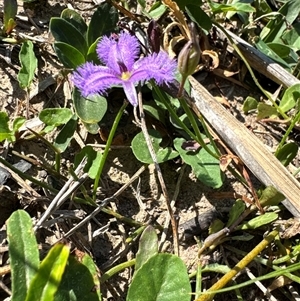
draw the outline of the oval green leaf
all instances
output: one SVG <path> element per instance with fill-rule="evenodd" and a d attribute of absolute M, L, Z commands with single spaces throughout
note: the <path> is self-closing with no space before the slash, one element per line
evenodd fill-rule
<path fill-rule="evenodd" d="M 68 262 L 59 287 L 54 297 L 54 301 L 64 301 L 68 300 L 77 301 L 97 301 L 101 300 L 100 291 L 100 287 L 96 268 L 94 263 L 91 257 L 84 253 L 83 257 L 77 258 L 72 255 L 69 256 Z"/>
<path fill-rule="evenodd" d="M 180 258 L 174 255 L 168 254 L 158 254 L 153 256 L 144 264 L 140 268 L 135 274 L 129 288 L 126 300 L 129 301 L 173 301 L 191 301 L 191 289 L 186 266 Z"/>
<path fill-rule="evenodd" d="M 72 118 L 73 114 L 71 110 L 67 108 L 48 108 L 50 109 L 45 109 L 41 111 L 39 115 L 39 119 L 47 125 L 54 126 L 58 126 L 62 124 L 65 124 Z"/>
<path fill-rule="evenodd" d="M 229 213 L 229 217 L 228 221 L 226 225 L 226 227 L 230 227 L 241 215 L 245 210 L 245 203 L 240 199 L 238 199 L 233 205 Z"/>
<path fill-rule="evenodd" d="M 6 112 L 0 112 L 0 143 L 11 136 L 11 132 L 8 124 L 9 120 L 8 116 Z"/>
<path fill-rule="evenodd" d="M 35 71 L 37 67 L 37 60 L 34 53 L 33 48 L 33 43 L 30 41 L 24 41 L 22 44 L 21 49 L 19 55 L 19 59 L 21 64 L 21 68 L 18 74 L 17 78 L 19 82 L 21 88 L 28 88 L 33 80 Z"/>
<path fill-rule="evenodd" d="M 294 108 L 294 107 L 299 99 L 300 99 L 300 84 L 295 84 L 287 89 L 284 94 L 280 102 L 279 107 L 285 112 L 289 111 L 290 109 Z"/>
<path fill-rule="evenodd" d="M 186 11 L 189 16 L 193 22 L 197 23 L 198 26 L 203 29 L 207 32 L 209 32 L 212 26 L 212 22 L 211 17 L 210 17 L 201 9 L 199 5 L 187 5 L 186 7 Z"/>
<path fill-rule="evenodd" d="M 158 238 L 156 232 L 156 230 L 150 225 L 148 225 L 143 232 L 140 238 L 139 243 L 139 248 L 137 253 L 136 256 L 135 271 L 137 271 L 148 259 L 157 254 L 158 254 Z"/>
<path fill-rule="evenodd" d="M 49 27 L 50 31 L 57 42 L 63 42 L 72 46 L 84 55 L 85 58 L 88 49 L 86 41 L 84 37 L 77 28 L 76 28 L 70 23 L 66 20 L 62 18 L 58 17 L 52 17 L 50 21 Z"/>
<path fill-rule="evenodd" d="M 296 143 L 292 142 L 286 144 L 280 148 L 276 155 L 277 159 L 285 166 L 287 166 L 296 156 L 298 152 L 298 146 Z"/>
<path fill-rule="evenodd" d="M 257 116 L 257 120 L 260 120 L 264 118 L 273 116 L 277 116 L 277 112 L 276 108 L 270 105 L 263 103 L 259 103 L 257 107 L 258 112 Z"/>
<path fill-rule="evenodd" d="M 76 168 L 83 159 L 85 157 L 88 159 L 84 168 L 84 172 L 87 172 L 89 176 L 91 179 L 95 179 L 96 175 L 97 175 L 101 159 L 102 159 L 102 153 L 100 152 L 95 151 L 90 145 L 83 147 L 80 152 L 76 154 L 74 163 L 75 167 Z"/>
<path fill-rule="evenodd" d="M 28 213 L 23 210 L 17 210 L 9 217 L 7 224 L 7 237 L 9 245 L 9 250 L 12 284 L 12 301 L 24 300 L 31 282 L 39 267 L 39 254 L 37 242 L 33 231 L 31 218 Z"/>
<path fill-rule="evenodd" d="M 259 201 L 262 207 L 269 206 L 275 206 L 285 199 L 285 197 L 272 186 L 267 186 L 263 191 L 259 199 Z"/>
<path fill-rule="evenodd" d="M 118 17 L 118 12 L 115 7 L 114 7 L 108 3 L 103 3 L 99 5 L 97 9 L 94 13 L 89 24 L 87 32 L 87 39 L 89 47 L 91 45 L 101 36 L 111 32 L 116 28 L 116 25 L 118 21 L 119 15 Z"/>
<path fill-rule="evenodd" d="M 250 96 L 248 96 L 244 102 L 243 105 L 243 110 L 246 114 L 247 113 L 251 110 L 253 110 L 257 109 L 258 103 L 258 101 L 254 98 Z"/>
<path fill-rule="evenodd" d="M 72 97 L 74 104 L 75 109 L 78 116 L 84 123 L 93 124 L 97 123 L 102 120 L 107 110 L 107 103 L 106 98 L 103 97 L 97 94 L 89 97 L 87 98 L 82 97 L 78 89 L 74 89 Z"/>
<path fill-rule="evenodd" d="M 67 8 L 63 10 L 60 17 L 64 19 L 72 25 L 84 36 L 85 36 L 87 30 L 87 26 L 85 22 L 81 16 L 75 11 L 71 9 Z"/>
<path fill-rule="evenodd" d="M 65 151 L 70 143 L 72 139 L 77 126 L 77 116 L 74 114 L 72 117 L 65 125 L 59 133 L 56 138 L 54 143 L 54 147 L 56 147 L 61 153 Z"/>
<path fill-rule="evenodd" d="M 186 140 L 182 138 L 176 138 L 174 141 L 174 148 L 178 151 L 184 162 L 190 165 L 192 169 L 199 181 L 210 187 L 215 188 L 220 188 L 223 183 L 223 177 L 220 168 L 219 164 L 219 160 L 213 157 L 202 148 L 197 152 L 193 152 L 182 149 L 182 145 Z M 210 147 L 213 152 L 213 149 L 211 146 L 207 146 Z"/>
<path fill-rule="evenodd" d="M 84 55 L 74 47 L 66 43 L 62 42 L 55 42 L 54 44 L 54 48 L 57 55 L 62 64 L 67 68 L 74 69 L 86 62 Z"/>
<path fill-rule="evenodd" d="M 155 153 L 157 158 L 157 162 L 160 163 L 170 160 L 177 157 L 179 154 L 170 147 L 163 148 L 159 146 L 162 140 L 162 139 L 159 132 L 154 130 L 148 130 L 149 134 Z M 131 143 L 132 151 L 135 156 L 140 162 L 149 164 L 153 162 L 152 158 L 148 149 L 148 147 L 146 141 L 142 132 L 139 132 L 133 139 Z"/>

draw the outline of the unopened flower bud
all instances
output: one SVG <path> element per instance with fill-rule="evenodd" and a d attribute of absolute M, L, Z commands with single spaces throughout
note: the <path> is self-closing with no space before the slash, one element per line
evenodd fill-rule
<path fill-rule="evenodd" d="M 156 21 L 152 19 L 149 24 L 147 30 L 148 38 L 153 52 L 158 53 L 160 50 L 160 43 L 161 31 L 159 26 Z"/>
<path fill-rule="evenodd" d="M 178 56 L 178 69 L 182 76 L 182 81 L 180 87 L 180 89 L 178 95 L 181 96 L 183 88 L 183 86 L 188 76 L 192 74 L 195 70 L 198 64 L 200 59 L 201 51 L 199 44 L 199 38 L 196 32 L 195 26 L 192 22 L 189 27 L 190 28 L 191 38 L 184 46 L 180 52 Z"/>

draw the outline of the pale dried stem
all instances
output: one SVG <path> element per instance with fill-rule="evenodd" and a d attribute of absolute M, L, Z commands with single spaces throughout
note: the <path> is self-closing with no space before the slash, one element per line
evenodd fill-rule
<path fill-rule="evenodd" d="M 125 184 L 115 193 L 111 196 L 107 198 L 105 198 L 93 212 L 86 217 L 79 223 L 65 234 L 64 233 L 63 238 L 66 238 L 75 233 L 78 229 L 84 225 L 91 219 L 101 211 L 109 202 L 113 200 L 126 190 L 141 174 L 141 173 L 145 171 L 146 167 L 146 165 L 144 165 L 133 175 L 129 181 Z"/>
<path fill-rule="evenodd" d="M 174 252 L 177 256 L 179 253 L 178 234 L 177 229 L 177 225 L 173 211 L 171 205 L 170 199 L 168 193 L 162 173 L 159 164 L 158 164 L 156 155 L 147 129 L 144 112 L 143 110 L 142 97 L 142 93 L 140 92 L 139 91 L 138 96 L 139 108 L 140 112 L 141 128 L 145 138 L 149 152 L 154 163 L 158 178 L 165 200 L 170 218 L 172 228 L 173 238 Z"/>

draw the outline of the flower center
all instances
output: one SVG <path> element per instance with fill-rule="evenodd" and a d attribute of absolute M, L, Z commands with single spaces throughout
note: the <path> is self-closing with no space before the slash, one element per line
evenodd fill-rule
<path fill-rule="evenodd" d="M 128 71 L 124 72 L 122 72 L 121 75 L 121 79 L 127 81 L 125 80 L 129 80 L 131 76 L 131 73 Z"/>

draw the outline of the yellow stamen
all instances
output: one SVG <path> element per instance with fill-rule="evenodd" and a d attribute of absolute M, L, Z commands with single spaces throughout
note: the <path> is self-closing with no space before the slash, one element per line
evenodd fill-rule
<path fill-rule="evenodd" d="M 131 76 L 130 72 L 126 71 L 127 72 L 122 72 L 121 77 L 122 80 L 128 80 Z"/>

